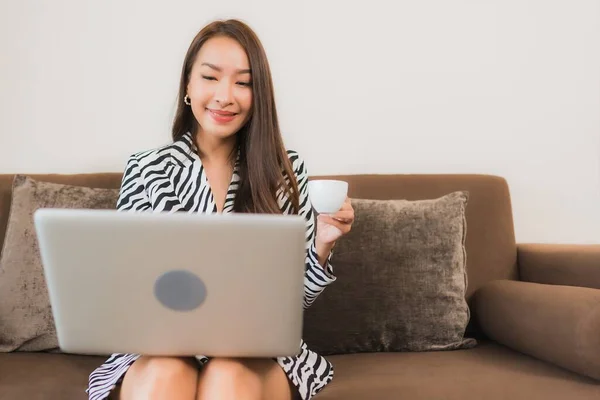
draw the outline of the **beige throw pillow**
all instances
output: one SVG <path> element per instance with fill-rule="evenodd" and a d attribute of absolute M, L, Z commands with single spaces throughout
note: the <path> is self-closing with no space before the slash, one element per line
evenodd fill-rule
<path fill-rule="evenodd" d="M 338 242 L 333 252 L 332 263 L 337 279 L 336 283 L 328 287 L 305 313 L 305 341 L 316 350 L 324 354 L 338 354 L 364 352 L 448 350 L 473 347 L 476 340 L 463 338 L 470 314 L 465 295 L 467 285 L 465 244 L 466 226 L 465 212 L 468 196 L 467 192 L 455 192 L 437 199 L 413 201 L 401 200 L 374 200 L 352 199 L 355 212 L 355 221 L 352 231 Z"/>
<path fill-rule="evenodd" d="M 21 351 L 34 351 L 55 350 L 58 346 L 54 324 L 33 221 L 33 213 L 40 208 L 115 209 L 119 190 L 81 187 L 37 181 L 22 175 L 17 175 L 13 182 L 12 199 L 5 240 L 0 259 L 0 352 Z"/>

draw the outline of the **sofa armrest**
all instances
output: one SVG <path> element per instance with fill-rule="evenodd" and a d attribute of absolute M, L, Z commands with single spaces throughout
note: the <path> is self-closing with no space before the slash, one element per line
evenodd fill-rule
<path fill-rule="evenodd" d="M 549 284 L 587 287 L 600 289 L 600 245 L 518 244 L 517 249 L 517 254 L 520 278 L 523 281 Z"/>
<path fill-rule="evenodd" d="M 489 282 L 474 293 L 473 303 L 475 314 L 483 332 L 490 338 L 505 346 L 580 374 L 600 380 L 600 290 L 580 287 L 538 284 L 526 282 L 498 280 Z"/>

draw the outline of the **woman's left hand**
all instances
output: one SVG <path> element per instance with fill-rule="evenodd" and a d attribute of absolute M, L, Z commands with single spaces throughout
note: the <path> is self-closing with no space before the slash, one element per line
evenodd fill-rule
<path fill-rule="evenodd" d="M 317 225 L 316 242 L 322 246 L 332 247 L 338 239 L 349 232 L 350 232 L 354 219 L 354 210 L 351 204 L 350 198 L 347 197 L 341 209 L 334 214 L 327 215 L 323 214 L 318 215 L 317 220 Z"/>

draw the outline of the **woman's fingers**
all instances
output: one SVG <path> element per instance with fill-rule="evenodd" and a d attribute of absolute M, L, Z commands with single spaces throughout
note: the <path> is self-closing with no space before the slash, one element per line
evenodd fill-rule
<path fill-rule="evenodd" d="M 317 217 L 323 221 L 324 222 L 333 226 L 334 226 L 344 233 L 346 233 L 350 231 L 350 224 L 344 222 L 332 217 L 333 216 L 325 215 L 322 214 Z"/>

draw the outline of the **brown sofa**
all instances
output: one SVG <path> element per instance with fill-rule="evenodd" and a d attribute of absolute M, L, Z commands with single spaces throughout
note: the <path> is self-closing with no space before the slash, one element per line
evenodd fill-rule
<path fill-rule="evenodd" d="M 473 315 L 466 335 L 478 339 L 479 345 L 469 350 L 422 352 L 347 354 L 329 356 L 336 369 L 334 381 L 316 398 L 324 399 L 600 399 L 600 245 L 515 244 L 509 189 L 504 179 L 485 175 L 371 175 L 337 177 L 350 181 L 350 197 L 378 199 L 425 199 L 438 197 L 456 190 L 468 190 L 470 194 L 467 212 L 468 301 Z M 83 399 L 89 373 L 103 361 L 103 357 L 80 356 L 59 354 L 14 352 L 0 355 L 0 399 Z M 120 173 L 80 175 L 32 175 L 40 180 L 94 187 L 118 188 L 121 177 Z M 0 175 L 0 243 L 3 243 L 10 204 L 12 175 Z"/>

